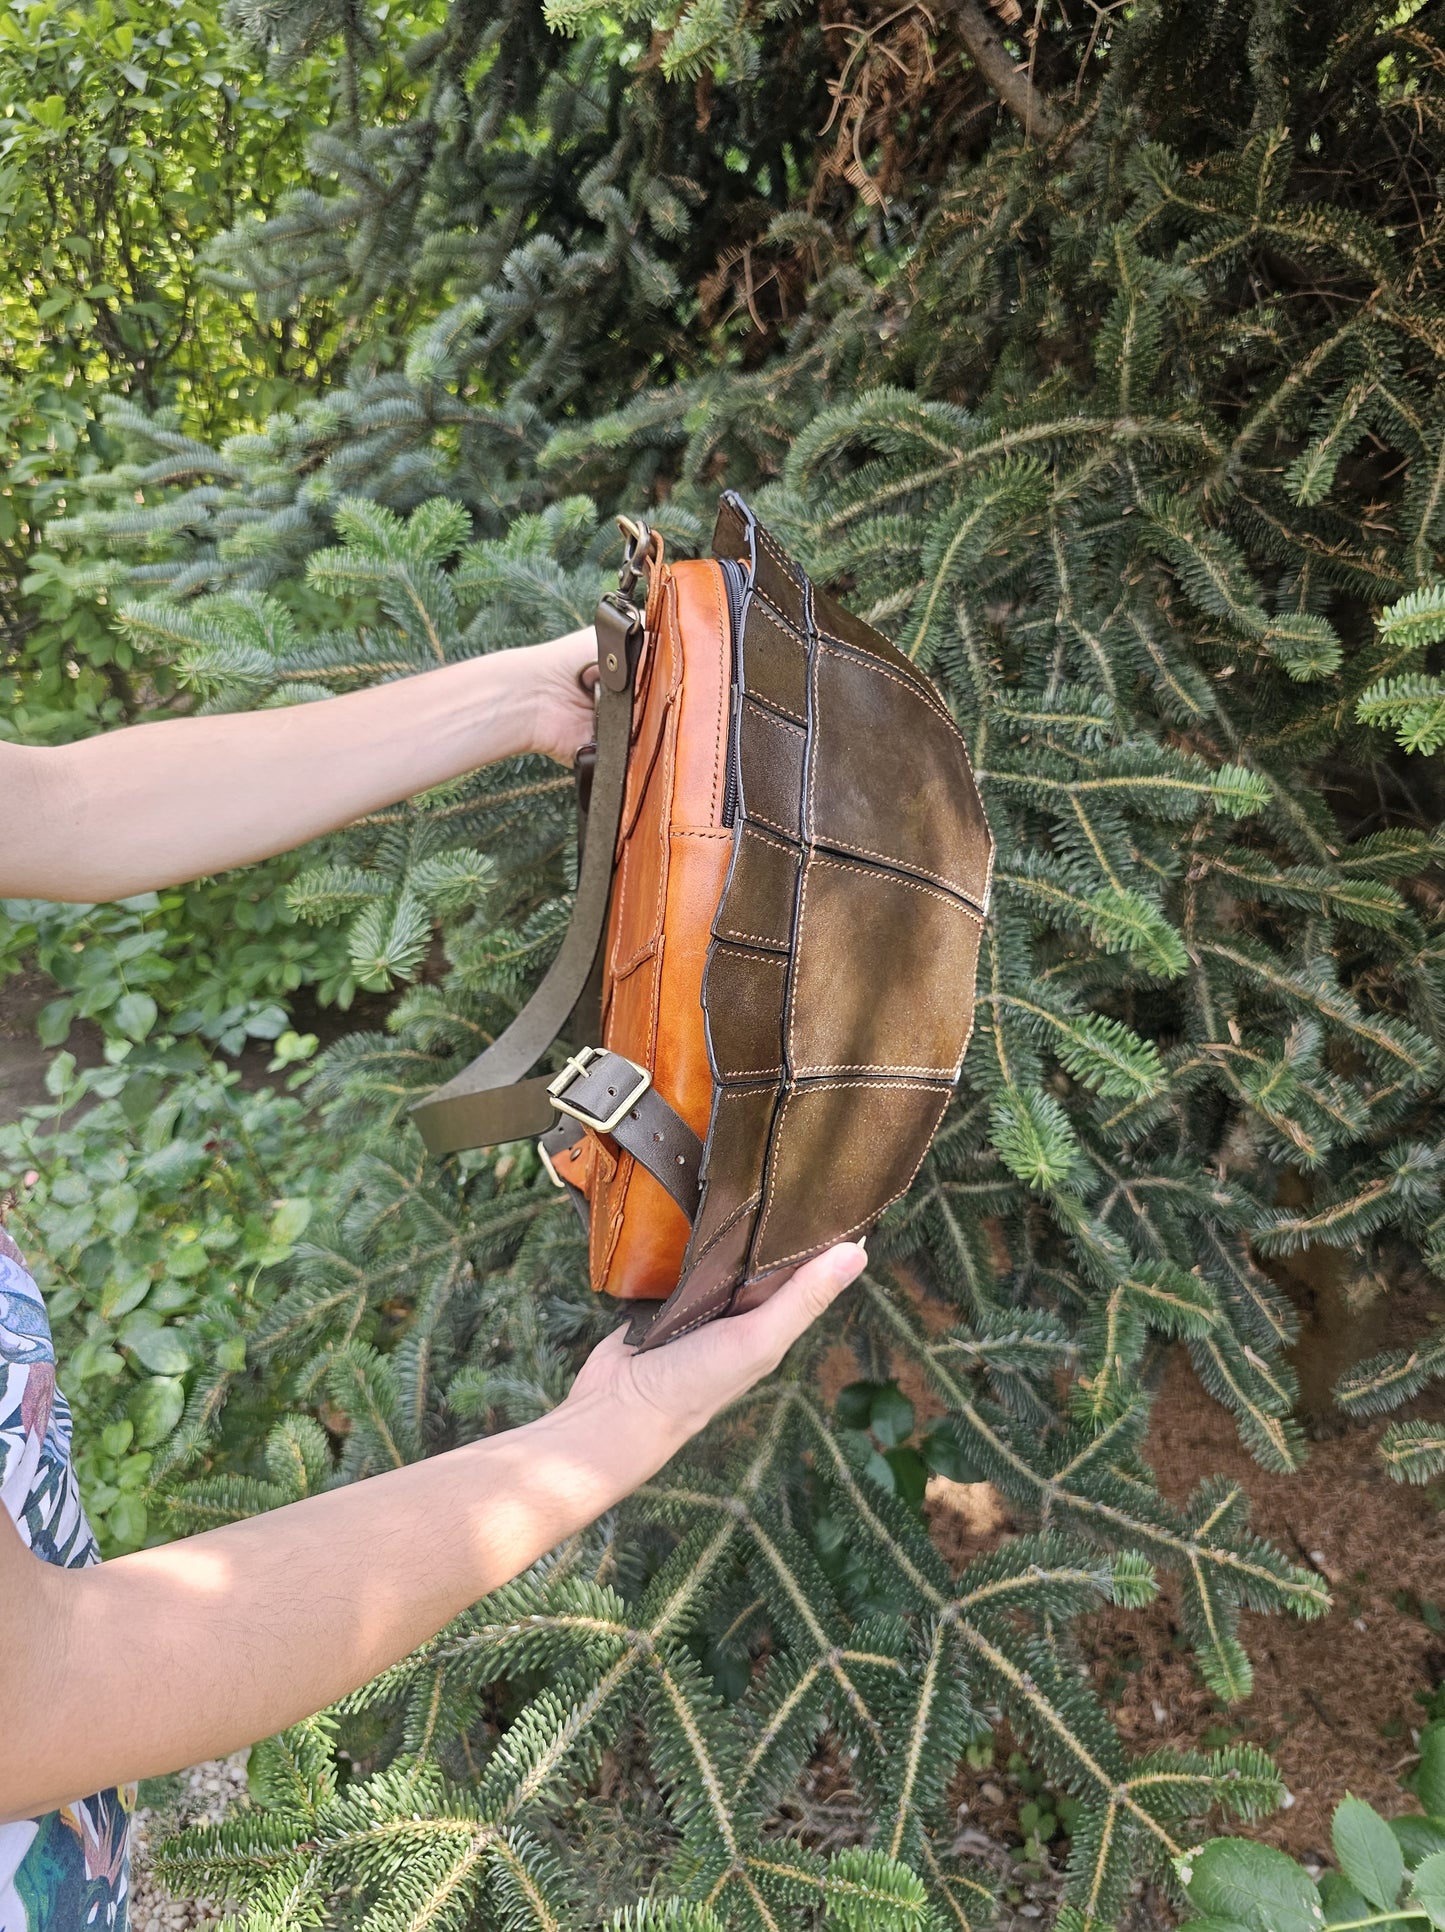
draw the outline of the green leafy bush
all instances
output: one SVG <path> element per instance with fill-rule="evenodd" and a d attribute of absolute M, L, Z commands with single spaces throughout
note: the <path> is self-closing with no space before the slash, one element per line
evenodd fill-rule
<path fill-rule="evenodd" d="M 76 1461 L 85 1502 L 105 1555 L 138 1548 L 164 1526 L 152 1516 L 153 1479 L 171 1462 L 186 1462 L 224 1392 L 244 1378 L 248 1334 L 279 1293 L 278 1265 L 292 1260 L 321 1182 L 322 1150 L 300 1099 L 240 1091 L 239 1075 L 205 1059 L 195 1046 L 163 1041 L 150 1047 L 121 1042 L 101 1068 L 79 1072 L 68 1052 L 53 1058 L 46 1078 L 53 1101 L 0 1128 L 0 1184 L 11 1200 L 10 1222 L 45 1293 L 73 1414 Z M 243 1435 L 256 1419 L 243 1394 L 230 1421 Z"/>
<path fill-rule="evenodd" d="M 1425 1814 L 1403 1814 L 1387 1821 L 1368 1805 L 1348 1794 L 1335 1810 L 1331 1837 L 1338 1870 L 1325 1872 L 1317 1881 L 1295 1861 L 1276 1850 L 1240 1839 L 1215 1839 L 1184 1856 L 1178 1868 L 1189 1901 L 1198 1914 L 1184 1923 L 1198 1932 L 1318 1932 L 1319 1926 L 1368 1927 L 1396 1925 L 1417 1928 L 1445 1926 L 1445 1725 L 1433 1723 L 1420 1736 L 1421 1759 L 1412 1782 Z"/>
<path fill-rule="evenodd" d="M 142 894 L 104 906 L 80 906 L 41 901 L 0 901 L 0 975 L 37 964 L 55 983 L 56 993 L 37 1016 L 38 1037 L 46 1047 L 63 1046 L 76 1019 L 93 1020 L 108 1037 L 139 1044 L 160 1027 L 170 1035 L 197 1037 L 234 1056 L 251 1040 L 274 1041 L 289 1025 L 285 1000 L 304 984 L 321 1000 L 347 1006 L 356 987 L 335 934 L 317 935 L 300 928 L 284 897 L 288 869 L 272 865 L 192 887 Z"/>

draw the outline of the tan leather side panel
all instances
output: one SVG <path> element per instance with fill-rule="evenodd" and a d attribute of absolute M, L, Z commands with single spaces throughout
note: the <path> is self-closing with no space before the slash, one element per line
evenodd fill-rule
<path fill-rule="evenodd" d="M 714 1093 L 700 997 L 711 927 L 726 876 L 733 834 L 722 826 L 731 643 L 722 571 L 713 561 L 686 561 L 661 572 L 649 600 L 647 658 L 639 691 L 607 941 L 602 1043 L 651 1070 L 656 1087 L 701 1137 L 706 1135 Z M 614 1165 L 599 1146 L 588 1161 L 591 1211 L 590 1263 L 593 1287 L 621 1299 L 664 1299 L 676 1286 L 689 1231 L 685 1216 L 655 1180 L 624 1152 Z"/>

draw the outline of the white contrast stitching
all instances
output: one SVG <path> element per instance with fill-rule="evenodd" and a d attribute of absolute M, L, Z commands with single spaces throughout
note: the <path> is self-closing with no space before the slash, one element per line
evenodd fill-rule
<path fill-rule="evenodd" d="M 718 926 L 714 928 L 717 938 L 727 940 L 756 941 L 759 945 L 777 950 L 786 948 L 788 941 L 776 939 L 771 936 L 744 932 L 738 929 Z"/>
<path fill-rule="evenodd" d="M 784 1041 L 785 1058 L 792 1059 L 796 1028 L 795 1021 L 799 974 L 797 970 L 797 961 L 802 949 L 806 912 L 806 900 L 809 871 L 812 860 L 809 854 L 802 863 L 798 910 L 793 946 L 787 958 L 791 971 L 788 998 L 787 1026 Z"/>
<path fill-rule="evenodd" d="M 878 875 L 891 884 L 933 896 L 949 907 L 962 912 L 981 926 L 984 922 L 983 917 L 972 900 L 939 891 L 933 886 L 923 884 L 920 880 L 900 877 L 894 872 Z M 814 863 L 820 867 L 835 869 L 856 877 L 872 877 L 873 873 L 860 873 L 857 869 L 837 860 L 814 856 Z M 895 860 L 894 866 L 902 866 L 904 862 Z"/>
<path fill-rule="evenodd" d="M 881 1205 L 847 1229 L 829 1236 L 824 1242 L 810 1245 L 766 1264 L 767 1272 L 816 1253 L 821 1253 L 825 1248 L 848 1238 L 859 1230 L 877 1221 L 887 1209 L 910 1189 L 929 1151 L 933 1139 L 931 1134 L 916 1163 L 902 1186 Z M 755 1248 L 760 1241 L 768 1210 L 764 1209 L 754 1238 Z M 843 1086 L 874 1085 L 870 1082 L 855 1081 L 831 1084 Z M 930 1084 L 922 1087 L 907 1086 L 905 1090 L 938 1091 Z M 770 1189 L 768 1208 L 772 1205 Z M 810 1091 L 821 1091 L 825 1089 L 815 1088 Z M 787 1105 L 785 1101 L 783 1111 L 785 1115 Z"/>
<path fill-rule="evenodd" d="M 806 1092 L 819 1092 L 852 1089 L 862 1087 L 876 1088 L 882 1085 L 900 1091 L 927 1091 L 936 1090 L 950 1084 L 944 1075 L 936 1079 L 923 1079 L 912 1081 L 861 1079 L 826 1081 L 802 1087 L 795 1086 L 789 1089 L 788 1099 Z"/>
<path fill-rule="evenodd" d="M 755 522 L 753 527 L 756 535 L 779 565 L 787 579 L 797 587 L 797 580 L 794 573 L 796 568 L 763 525 Z"/>
<path fill-rule="evenodd" d="M 821 843 L 843 852 L 877 860 L 897 870 L 917 874 L 945 887 L 981 915 L 986 915 L 986 906 L 980 906 L 978 897 L 971 891 L 945 875 L 937 874 L 914 862 L 901 859 L 896 855 L 859 846 L 831 835 Z"/>
<path fill-rule="evenodd" d="M 767 708 L 782 714 L 785 718 L 793 720 L 799 729 L 805 729 L 807 721 L 803 715 L 793 711 L 774 697 L 763 697 L 755 690 L 749 689 L 748 696 L 756 708 Z"/>
<path fill-rule="evenodd" d="M 754 821 L 764 825 L 788 839 L 795 845 L 799 842 L 800 834 L 779 823 L 768 818 L 751 807 L 745 807 L 743 814 L 744 821 Z"/>
<path fill-rule="evenodd" d="M 720 819 L 724 790 L 720 780 L 723 762 L 723 750 L 726 733 L 727 703 L 716 708 L 716 734 L 713 783 L 713 797 L 716 802 L 715 809 Z M 728 642 L 728 616 L 723 575 L 720 565 L 714 564 L 712 568 L 712 578 L 719 639 L 722 649 L 719 657 L 725 656 Z"/>
<path fill-rule="evenodd" d="M 818 633 L 820 647 L 830 655 L 843 658 L 894 682 L 933 711 L 949 728 L 962 744 L 962 735 L 955 720 L 931 690 L 883 664 L 870 654 L 821 629 Z"/>
<path fill-rule="evenodd" d="M 694 1261 L 694 1266 L 708 1255 L 727 1232 L 731 1230 L 745 1215 L 759 1206 L 761 1199 L 761 1192 L 754 1192 L 723 1221 L 700 1250 Z"/>
<path fill-rule="evenodd" d="M 730 944 L 730 949 L 746 957 L 761 959 L 777 965 L 787 966 L 790 955 L 772 949 L 761 951 L 746 946 Z M 732 936 L 728 934 L 729 943 Z"/>
<path fill-rule="evenodd" d="M 807 638 L 797 625 L 767 593 L 760 585 L 755 585 L 753 592 L 755 598 L 807 651 Z"/>
<path fill-rule="evenodd" d="M 947 1068 L 918 1065 L 902 1066 L 878 1063 L 811 1065 L 798 1066 L 794 1070 L 797 1081 L 811 1080 L 818 1075 L 843 1073 L 885 1076 L 900 1074 L 934 1075 L 941 1081 L 946 1080 L 953 1084 L 955 1079 L 952 1069 L 954 1062 Z M 866 1081 L 859 1084 L 897 1084 L 890 1080 L 881 1079 L 877 1082 Z"/>
<path fill-rule="evenodd" d="M 776 716 L 759 701 L 749 696 L 748 703 L 753 714 L 777 728 L 799 737 L 806 736 L 805 725 L 789 722 L 784 717 Z"/>
<path fill-rule="evenodd" d="M 688 1333 L 704 1323 L 720 1305 L 731 1300 L 743 1278 L 739 1276 L 725 1284 L 723 1288 L 707 1302 L 699 1313 L 683 1326 L 672 1331 L 671 1339 L 675 1340 Z"/>
<path fill-rule="evenodd" d="M 898 684 L 924 704 L 945 723 L 957 741 L 970 780 L 977 792 L 977 783 L 967 745 L 957 722 L 943 705 L 927 689 L 904 678 L 864 652 L 821 629 L 818 634 L 821 649 L 828 650 L 830 655 L 842 656 Z M 989 831 L 989 851 L 982 900 L 982 911 L 987 912 L 998 845 Z"/>

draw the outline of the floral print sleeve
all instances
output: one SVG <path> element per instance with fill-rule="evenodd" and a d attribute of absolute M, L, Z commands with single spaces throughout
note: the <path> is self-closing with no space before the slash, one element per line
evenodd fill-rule
<path fill-rule="evenodd" d="M 42 1299 L 9 1235 L 0 1228 L 0 1501 L 29 1547 L 44 1561 L 77 1568 L 98 1562 L 98 1551 L 81 1506 L 70 1454 L 70 1413 L 56 1386 L 54 1350 Z M 127 1842 L 131 1794 L 112 1789 L 73 1802 L 37 1818 L 0 1825 L 0 1932 L 125 1932 L 127 1916 Z"/>

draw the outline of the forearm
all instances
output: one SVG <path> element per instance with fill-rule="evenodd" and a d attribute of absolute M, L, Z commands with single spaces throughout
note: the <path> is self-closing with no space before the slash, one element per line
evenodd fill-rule
<path fill-rule="evenodd" d="M 10 807 L 21 806 L 25 836 L 7 841 L 0 887 L 6 894 L 88 902 L 114 899 L 266 858 L 487 762 L 532 749 L 538 668 L 533 650 L 500 652 L 338 698 L 257 712 L 170 720 L 131 727 L 53 750 L 9 751 L 17 776 Z"/>
<path fill-rule="evenodd" d="M 467 1607 L 613 1505 L 655 1470 L 684 1436 L 628 1431 L 601 1399 L 579 1398 L 533 1425 L 226 1527 L 83 1571 L 50 1570 L 7 1593 L 28 1628 L 17 1628 L 7 1610 L 7 1648 L 28 1666 L 7 1679 L 7 1732 L 13 1747 L 0 1758 L 0 1820 L 30 1814 L 119 1781 L 167 1772 L 250 1744 L 318 1710 L 395 1662 Z"/>

